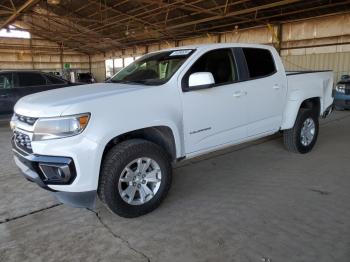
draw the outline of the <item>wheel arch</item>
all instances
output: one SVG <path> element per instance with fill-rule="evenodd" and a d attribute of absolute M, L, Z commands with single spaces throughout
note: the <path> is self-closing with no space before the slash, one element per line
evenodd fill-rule
<path fill-rule="evenodd" d="M 314 97 L 306 98 L 305 99 L 288 101 L 286 107 L 286 111 L 285 109 L 283 121 L 281 126 L 281 130 L 284 130 L 292 128 L 294 126 L 298 113 L 301 108 L 309 109 L 313 109 L 318 116 L 321 114 L 322 102 L 321 98 L 317 96 Z"/>
<path fill-rule="evenodd" d="M 103 162 L 104 157 L 112 147 L 124 141 L 132 139 L 143 139 L 154 143 L 164 149 L 164 150 L 172 161 L 176 161 L 177 157 L 177 151 L 175 137 L 173 132 L 171 128 L 167 126 L 153 126 L 151 127 L 143 128 L 127 132 L 116 136 L 110 139 L 106 144 L 104 148 L 102 156 L 101 163 Z"/>

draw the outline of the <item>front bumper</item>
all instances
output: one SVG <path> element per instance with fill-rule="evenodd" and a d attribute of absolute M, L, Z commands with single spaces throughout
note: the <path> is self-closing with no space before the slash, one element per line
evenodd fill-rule
<path fill-rule="evenodd" d="M 96 199 L 96 190 L 87 191 L 79 192 L 70 192 L 58 191 L 53 189 L 49 187 L 50 183 L 44 173 L 40 166 L 45 164 L 58 166 L 64 164 L 69 166 L 75 169 L 73 159 L 66 157 L 40 156 L 42 155 L 29 154 L 27 155 L 20 153 L 14 146 L 13 150 L 14 154 L 14 159 L 16 164 L 26 179 L 39 185 L 40 187 L 49 191 L 62 203 L 70 205 L 75 207 L 79 207 L 94 208 Z"/>
<path fill-rule="evenodd" d="M 350 96 L 348 100 L 340 100 L 338 99 L 334 101 L 335 106 L 341 108 L 346 109 L 350 109 Z"/>
<path fill-rule="evenodd" d="M 335 94 L 335 98 L 334 103 L 336 107 L 347 109 L 350 109 L 350 95 L 337 92 Z"/>

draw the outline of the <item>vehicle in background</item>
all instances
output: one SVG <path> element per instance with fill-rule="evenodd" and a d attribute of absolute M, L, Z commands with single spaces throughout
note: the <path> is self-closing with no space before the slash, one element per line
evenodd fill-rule
<path fill-rule="evenodd" d="M 335 90 L 335 100 L 334 105 L 335 103 L 335 109 L 338 110 L 350 109 L 350 76 L 348 75 L 344 75 L 340 78 L 342 79 L 337 83 Z"/>
<path fill-rule="evenodd" d="M 49 74 L 62 78 L 62 76 L 60 72 L 56 71 L 52 72 L 48 72 Z"/>
<path fill-rule="evenodd" d="M 78 75 L 77 82 L 84 83 L 95 83 L 97 82 L 92 73 L 78 73 Z"/>
<path fill-rule="evenodd" d="M 75 85 L 79 85 L 79 83 L 72 83 L 59 77 L 55 76 L 51 74 L 38 71 L 0 71 L 0 118 L 5 118 L 13 113 L 13 109 L 15 104 L 20 98 L 30 94 L 48 90 L 70 86 Z"/>
<path fill-rule="evenodd" d="M 332 110 L 333 71 L 309 72 L 286 72 L 277 51 L 271 46 L 229 43 L 192 46 L 170 49 L 147 54 L 113 75 L 109 82 L 48 91 L 22 98 L 16 105 L 11 124 L 14 134 L 12 141 L 15 162 L 27 179 L 52 192 L 61 202 L 82 207 L 94 207 L 96 194 L 111 211 L 124 217 L 136 217 L 154 210 L 166 196 L 171 184 L 172 163 L 208 153 L 230 146 L 261 138 L 282 131 L 286 149 L 292 152 L 304 154 L 312 150 L 317 140 L 319 128 L 319 117 L 326 117 Z"/>

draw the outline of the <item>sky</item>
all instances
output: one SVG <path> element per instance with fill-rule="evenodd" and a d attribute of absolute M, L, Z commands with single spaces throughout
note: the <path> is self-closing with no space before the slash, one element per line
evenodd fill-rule
<path fill-rule="evenodd" d="M 10 26 L 10 30 L 9 33 L 7 29 L 1 29 L 0 32 L 0 37 L 5 37 L 20 38 L 24 38 L 29 39 L 30 37 L 30 33 L 25 31 L 19 30 L 15 30 L 13 26 Z"/>

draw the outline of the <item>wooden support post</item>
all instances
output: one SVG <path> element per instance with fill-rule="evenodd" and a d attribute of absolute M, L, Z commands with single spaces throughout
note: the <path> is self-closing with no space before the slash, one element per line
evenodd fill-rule
<path fill-rule="evenodd" d="M 114 76 L 115 72 L 115 65 L 114 60 L 116 59 L 112 58 L 113 74 Z"/>
<path fill-rule="evenodd" d="M 61 44 L 60 47 L 60 60 L 62 75 L 64 70 L 63 53 L 63 44 Z"/>
<path fill-rule="evenodd" d="M 222 42 L 222 35 L 220 32 L 217 36 L 217 42 L 220 43 Z"/>
<path fill-rule="evenodd" d="M 31 62 L 32 67 L 33 71 L 35 68 L 34 59 L 33 48 L 32 39 L 30 36 L 29 40 L 30 48 Z"/>
<path fill-rule="evenodd" d="M 125 65 L 125 49 L 122 49 L 122 66 L 124 69 Z"/>
<path fill-rule="evenodd" d="M 282 43 L 283 39 L 283 34 L 282 36 L 283 31 L 283 27 L 282 23 L 278 23 L 280 24 L 277 24 L 277 43 L 276 48 L 279 54 L 281 54 Z"/>

